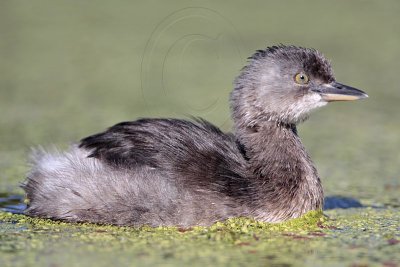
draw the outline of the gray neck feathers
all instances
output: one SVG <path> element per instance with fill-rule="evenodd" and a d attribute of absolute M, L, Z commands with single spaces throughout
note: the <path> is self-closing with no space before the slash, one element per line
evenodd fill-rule
<path fill-rule="evenodd" d="M 260 220 L 280 221 L 300 216 L 310 210 L 321 209 L 323 204 L 323 190 L 317 172 L 298 136 L 295 124 L 290 124 L 277 120 L 260 107 L 252 105 L 252 94 L 239 95 L 246 88 L 234 89 L 231 98 L 232 109 L 235 127 L 235 135 L 244 148 L 248 164 L 249 172 L 254 175 L 254 182 L 260 193 L 255 200 L 255 205 L 260 208 L 254 211 Z"/>

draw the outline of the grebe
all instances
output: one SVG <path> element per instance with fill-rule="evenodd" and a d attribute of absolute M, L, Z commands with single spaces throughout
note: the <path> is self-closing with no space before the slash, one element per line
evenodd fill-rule
<path fill-rule="evenodd" d="M 122 122 L 101 133 L 85 138 L 65 152 L 37 150 L 32 156 L 32 168 L 23 186 L 30 204 L 24 212 L 28 215 L 72 222 L 86 222 L 121 225 L 180 226 L 208 225 L 232 217 L 244 216 L 267 222 L 279 222 L 298 217 L 311 210 L 321 209 L 323 205 L 323 191 L 318 173 L 297 134 L 296 125 L 306 119 L 311 111 L 332 101 L 362 99 L 368 96 L 362 91 L 336 82 L 329 62 L 317 50 L 299 47 L 279 45 L 258 51 L 249 58 L 249 62 L 237 78 L 230 99 L 234 124 L 234 133 L 224 133 L 215 126 L 201 119 L 191 121 L 174 119 L 141 119 L 130 122 Z"/>

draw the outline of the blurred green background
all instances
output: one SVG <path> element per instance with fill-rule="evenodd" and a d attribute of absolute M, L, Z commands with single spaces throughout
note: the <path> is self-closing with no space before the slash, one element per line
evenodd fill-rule
<path fill-rule="evenodd" d="M 118 122 L 143 117 L 176 117 L 201 116 L 229 132 L 231 128 L 228 99 L 234 79 L 254 50 L 281 43 L 317 48 L 331 60 L 338 81 L 365 90 L 371 97 L 364 101 L 331 104 L 317 112 L 299 128 L 299 132 L 319 171 L 327 194 L 353 197 L 367 204 L 399 206 L 400 180 L 400 85 L 399 81 L 400 61 L 400 2 L 396 0 L 277 1 L 54 1 L 1 0 L 0 5 L 0 193 L 23 193 L 18 187 L 28 169 L 26 161 L 30 147 L 55 145 L 62 148 L 90 134 L 98 132 Z"/>

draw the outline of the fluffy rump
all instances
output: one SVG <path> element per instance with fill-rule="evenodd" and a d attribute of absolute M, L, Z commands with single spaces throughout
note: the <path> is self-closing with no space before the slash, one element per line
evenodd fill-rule
<path fill-rule="evenodd" d="M 168 216 L 176 213 L 178 202 L 185 199 L 185 195 L 174 186 L 167 177 L 160 177 L 160 172 L 156 173 L 151 168 L 145 167 L 135 171 L 119 170 L 104 164 L 97 159 L 87 157 L 88 151 L 72 146 L 69 151 L 61 152 L 55 150 L 50 153 L 43 150 L 35 150 L 31 157 L 32 169 L 22 187 L 26 192 L 29 204 L 25 214 L 29 215 L 71 221 L 88 221 L 98 223 L 110 223 L 119 225 L 124 224 L 140 225 L 145 223 L 155 225 L 173 223 L 173 219 Z"/>

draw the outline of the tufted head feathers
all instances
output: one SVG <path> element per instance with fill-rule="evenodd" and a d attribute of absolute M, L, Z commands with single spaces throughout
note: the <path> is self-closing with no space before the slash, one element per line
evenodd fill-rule
<path fill-rule="evenodd" d="M 330 64 L 321 53 L 313 49 L 291 46 L 279 45 L 256 51 L 249 59 L 249 64 L 243 68 L 240 74 L 235 81 L 235 88 L 231 95 L 231 104 L 235 123 L 252 127 L 263 121 L 273 121 L 284 124 L 296 124 L 306 119 L 311 111 L 326 104 L 331 101 L 340 100 L 353 100 L 368 97 L 365 93 L 354 88 L 337 83 Z"/>

